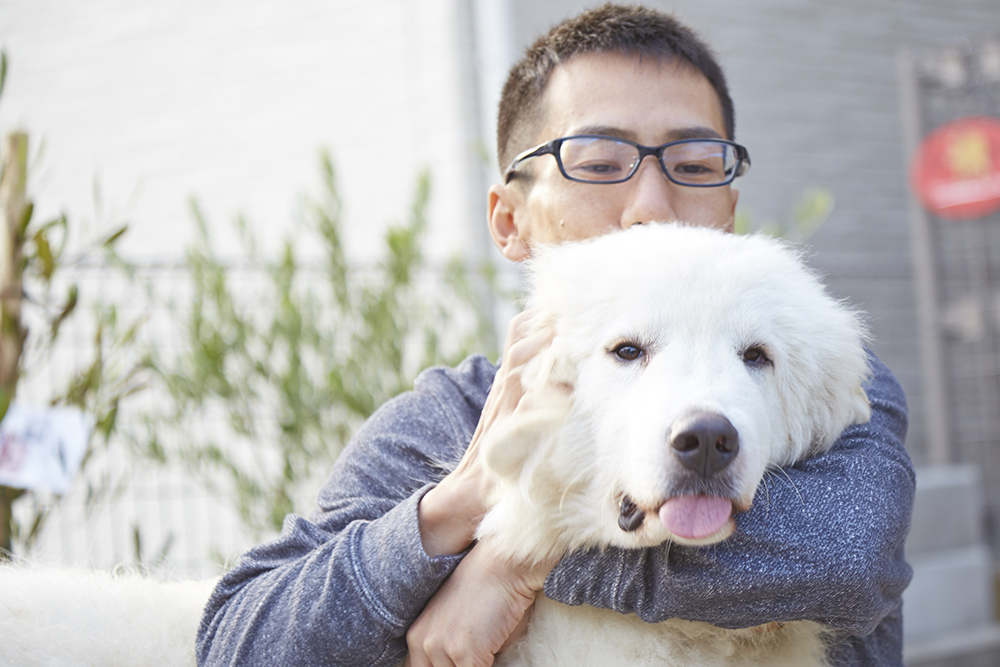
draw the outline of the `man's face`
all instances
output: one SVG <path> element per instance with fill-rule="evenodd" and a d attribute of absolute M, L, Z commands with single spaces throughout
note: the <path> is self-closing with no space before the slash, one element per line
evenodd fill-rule
<path fill-rule="evenodd" d="M 680 220 L 690 224 L 731 230 L 738 193 L 729 186 L 701 188 L 678 185 L 666 179 L 654 157 L 647 157 L 629 181 L 616 184 L 575 183 L 561 176 L 554 156 L 542 155 L 523 162 L 517 169 L 526 176 L 490 189 L 490 227 L 495 242 L 506 257 L 518 261 L 529 256 L 532 245 L 583 239 L 643 223 Z M 651 147 L 684 138 L 726 138 L 720 103 L 708 80 L 690 65 L 602 52 L 577 56 L 553 70 L 543 97 L 543 123 L 535 144 L 570 135 L 599 134 L 625 138 Z"/>

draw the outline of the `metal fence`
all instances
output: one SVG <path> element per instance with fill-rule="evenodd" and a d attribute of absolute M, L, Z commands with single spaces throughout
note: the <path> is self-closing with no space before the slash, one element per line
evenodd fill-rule
<path fill-rule="evenodd" d="M 984 486 L 988 534 L 996 561 L 1000 561 L 1000 212 L 973 219 L 950 220 L 937 217 L 914 205 L 914 269 L 920 301 L 926 413 L 931 464 L 971 463 L 981 470 Z M 1000 40 L 942 48 L 928 48 L 901 54 L 904 117 L 912 154 L 921 139 L 940 126 L 956 119 L 979 116 L 1000 118 Z"/>
<path fill-rule="evenodd" d="M 116 434 L 107 450 L 98 449 L 74 482 L 72 490 L 60 499 L 41 492 L 16 503 L 15 514 L 26 520 L 37 508 L 50 507 L 39 538 L 30 556 L 44 562 L 106 568 L 122 565 L 154 568 L 167 576 L 202 577 L 217 573 L 221 564 L 251 546 L 256 538 L 240 521 L 226 487 L 215 484 L 210 488 L 182 465 L 164 465 L 136 453 L 126 440 L 137 435 L 137 416 L 150 401 L 160 400 L 155 394 L 141 392 L 121 405 Z M 121 364 L 134 363 L 144 347 L 155 347 L 168 355 L 179 346 L 180 322 L 189 310 L 190 288 L 188 272 L 180 265 L 139 266 L 133 279 L 103 266 L 76 266 L 62 275 L 56 290 L 71 282 L 79 285 L 81 300 L 75 315 L 63 325 L 58 342 L 46 358 L 29 349 L 26 361 L 27 375 L 19 388 L 19 401 L 42 406 L 62 390 L 71 376 L 91 364 L 95 351 L 95 309 L 98 304 L 114 304 L 120 322 L 144 321 L 132 356 L 116 359 Z M 252 293 L 262 271 L 245 268 L 233 272 L 238 292 Z M 30 329 L 41 331 L 42 322 L 36 319 Z M 220 424 L 205 423 L 205 428 L 219 428 Z"/>
<path fill-rule="evenodd" d="M 76 480 L 72 491 L 52 505 L 32 556 L 44 562 L 106 568 L 120 565 L 149 567 L 166 576 L 199 577 L 211 575 L 248 548 L 274 534 L 273 530 L 250 529 L 241 520 L 231 477 L 208 478 L 179 463 L 163 464 L 139 453 L 150 437 L 144 415 L 170 397 L 154 383 L 121 404 L 115 434 L 107 449 L 99 447 Z M 155 349 L 163 358 L 175 357 L 188 343 L 193 292 L 192 273 L 187 265 L 138 266 L 133 278 L 101 266 L 79 266 L 67 271 L 55 289 L 58 294 L 70 283 L 78 284 L 81 300 L 75 315 L 63 325 L 58 344 L 47 357 L 30 350 L 26 354 L 27 375 L 19 388 L 18 400 L 33 405 L 46 405 L 76 372 L 90 364 L 94 354 L 97 304 L 114 304 L 119 328 L 141 319 L 140 337 L 132 348 L 105 351 L 109 361 L 126 366 L 145 350 Z M 235 265 L 226 267 L 226 280 L 231 296 L 251 313 L 272 310 L 273 277 L 267 268 L 257 265 Z M 195 434 L 213 433 L 239 456 L 248 441 L 235 433 L 226 412 L 209 409 L 183 424 Z M 424 267 L 414 281 L 416 309 L 450 299 L 441 269 Z M 465 329 L 477 327 L 474 317 L 452 298 L 447 322 L 433 319 L 442 313 L 419 310 L 419 318 L 456 338 Z M 313 499 L 328 471 L 317 469 L 315 478 L 303 480 L 296 501 L 302 512 L 311 511 Z M 23 520 L 55 498 L 41 493 L 15 504 L 15 511 Z M 267 401 L 260 402 L 257 417 L 269 432 L 261 438 L 276 434 L 278 418 Z M 296 280 L 313 287 L 329 278 L 320 267 L 299 267 Z M 376 271 L 366 266 L 351 269 L 353 283 L 366 286 Z M 492 292 L 471 269 L 467 276 L 472 289 Z M 41 320 L 27 323 L 37 332 L 41 330 Z"/>

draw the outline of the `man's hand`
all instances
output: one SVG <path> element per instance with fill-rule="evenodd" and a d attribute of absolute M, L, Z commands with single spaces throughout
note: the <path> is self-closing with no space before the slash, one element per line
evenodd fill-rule
<path fill-rule="evenodd" d="M 494 656 L 522 634 L 528 618 L 528 612 L 548 573 L 555 563 L 544 563 L 531 567 L 515 565 L 495 555 L 488 540 L 475 546 L 432 598 L 407 634 L 408 654 L 405 667 L 487 667 L 493 663 Z"/>
<path fill-rule="evenodd" d="M 527 613 L 555 562 L 541 564 L 531 567 L 516 565 L 494 553 L 488 540 L 475 546 L 432 598 L 406 635 L 409 652 L 406 664 L 412 667 L 463 667 L 492 665 L 495 654 L 522 634 L 528 617 Z M 519 376 L 523 366 L 551 343 L 555 331 L 550 327 L 539 329 L 535 319 L 540 314 L 527 310 L 511 320 L 501 366 L 493 383 L 476 430 L 465 454 L 456 469 L 423 497 L 418 510 L 422 543 L 427 555 L 455 554 L 469 547 L 487 507 L 490 481 L 480 459 L 481 444 L 488 433 L 507 422 L 535 409 L 537 401 L 525 400 Z"/>
<path fill-rule="evenodd" d="M 537 329 L 534 320 L 538 315 L 538 311 L 525 311 L 511 320 L 501 366 L 490 390 L 478 425 L 467 450 L 458 466 L 422 498 L 418 511 L 418 517 L 421 539 L 426 553 L 430 556 L 459 553 L 470 545 L 480 522 L 487 509 L 486 504 L 489 491 L 489 481 L 480 461 L 480 445 L 486 433 L 496 424 L 511 417 L 517 409 L 523 396 L 519 375 L 524 364 L 551 343 L 554 333 L 552 328 Z"/>

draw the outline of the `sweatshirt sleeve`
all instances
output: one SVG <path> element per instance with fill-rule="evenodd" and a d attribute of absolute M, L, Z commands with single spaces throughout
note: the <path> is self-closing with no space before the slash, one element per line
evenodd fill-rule
<path fill-rule="evenodd" d="M 865 387 L 873 412 L 868 424 L 850 426 L 828 452 L 765 476 L 751 510 L 737 516 L 737 531 L 729 540 L 707 547 L 687 547 L 675 544 L 647 550 L 606 549 L 576 552 L 564 558 L 545 581 L 545 595 L 564 603 L 590 605 L 636 615 L 651 622 L 674 618 L 704 621 L 728 628 L 749 627 L 776 621 L 812 620 L 843 632 L 837 659 L 850 664 L 901 664 L 901 595 L 912 574 L 903 557 L 903 542 L 909 527 L 916 478 L 903 444 L 907 425 L 905 397 L 894 376 L 871 354 L 872 377 Z M 860 657 L 875 653 L 889 657 L 876 663 Z"/>
<path fill-rule="evenodd" d="M 417 518 L 419 500 L 443 474 L 443 466 L 461 456 L 476 424 L 494 369 L 482 358 L 470 360 L 454 371 L 439 369 L 423 374 L 412 392 L 391 401 L 368 420 L 339 459 L 319 498 L 319 511 L 310 521 L 294 515 L 286 518 L 280 538 L 248 551 L 221 580 L 208 602 L 198 634 L 197 649 L 198 665 L 395 665 L 405 652 L 405 633 L 428 600 L 460 560 L 462 555 L 430 557 L 423 551 Z"/>

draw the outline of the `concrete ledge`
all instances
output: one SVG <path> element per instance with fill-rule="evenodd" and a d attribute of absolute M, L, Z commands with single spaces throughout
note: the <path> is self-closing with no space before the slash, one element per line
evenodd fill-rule
<path fill-rule="evenodd" d="M 973 466 L 968 464 L 934 467 L 923 467 L 916 470 L 917 483 L 912 522 L 907 541 L 906 550 L 908 558 L 927 552 L 943 549 L 951 549 L 983 543 L 983 502 L 979 471 Z"/>
<path fill-rule="evenodd" d="M 904 663 L 909 667 L 917 667 L 945 659 L 977 654 L 988 651 L 1000 649 L 1000 625 L 993 624 L 958 632 L 956 632 L 927 641 L 906 643 L 904 647 Z"/>
<path fill-rule="evenodd" d="M 909 560 L 913 570 L 913 580 L 903 594 L 904 608 L 904 636 L 930 640 L 939 636 L 946 637 L 970 627 L 985 627 L 994 623 L 994 603 L 991 555 L 987 547 L 981 545 L 922 554 Z"/>

